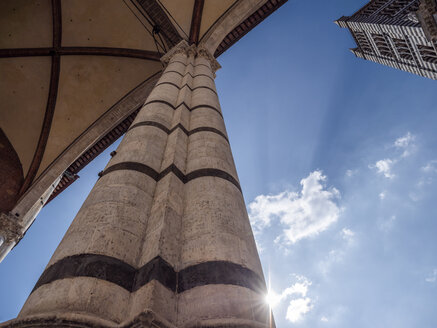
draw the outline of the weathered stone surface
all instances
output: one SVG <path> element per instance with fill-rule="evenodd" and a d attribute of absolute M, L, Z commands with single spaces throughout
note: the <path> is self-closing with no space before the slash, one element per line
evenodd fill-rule
<path fill-rule="evenodd" d="M 174 292 L 168 289 L 161 284 L 154 280 L 148 284 L 131 294 L 130 311 L 130 316 L 134 318 L 137 314 L 149 309 L 160 316 L 166 318 L 170 323 L 177 324 L 177 297 Z"/>
<path fill-rule="evenodd" d="M 188 172 L 203 168 L 213 168 L 222 170 L 228 173 L 238 180 L 235 166 L 228 142 L 218 134 L 206 132 L 197 133 L 190 136 L 189 141 L 187 168 Z"/>
<path fill-rule="evenodd" d="M 145 121 L 154 121 L 160 123 L 170 129 L 173 116 L 174 109 L 168 105 L 163 103 L 158 103 L 154 103 L 146 104 L 147 110 L 143 110 L 139 112 L 136 118 L 132 124 L 132 126 L 140 122 Z"/>
<path fill-rule="evenodd" d="M 246 320 L 247 326 L 242 327 L 256 327 L 256 322 L 267 324 L 268 312 L 263 307 L 263 300 L 254 292 L 246 288 L 226 285 L 210 285 L 194 288 L 180 295 L 179 302 L 179 309 L 180 313 L 179 320 L 180 327 L 209 327 L 205 322 L 214 320 L 218 324 L 222 324 L 218 327 L 239 327 L 234 323 Z"/>
<path fill-rule="evenodd" d="M 191 112 L 190 123 L 189 127 L 191 131 L 199 127 L 206 127 L 204 126 L 212 127 L 217 129 L 227 136 L 227 135 L 223 119 L 220 114 L 213 110 L 207 108 L 203 109 L 201 108 Z"/>
<path fill-rule="evenodd" d="M 11 327 L 41 326 L 94 327 L 260 327 L 266 324 L 267 306 L 262 303 L 265 284 L 225 128 L 214 83 L 214 71 L 220 66 L 206 50 L 182 42 L 162 59 L 167 68 L 104 171 L 69 229 L 16 321 L 10 323 Z"/>
<path fill-rule="evenodd" d="M 22 238 L 23 234 L 23 228 L 18 221 L 18 219 L 12 215 L 3 213 L 0 212 L 0 235 L 2 238 L 1 243 L 5 242 L 6 243 L 18 242 Z"/>
<path fill-rule="evenodd" d="M 75 278 L 58 280 L 40 287 L 31 294 L 22 309 L 19 315 L 20 318 L 37 314 L 50 313 L 73 313 L 78 312 L 87 313 L 100 318 L 118 323 L 124 320 L 129 299 L 130 293 L 121 287 L 103 280 L 87 277 L 73 277 Z"/>

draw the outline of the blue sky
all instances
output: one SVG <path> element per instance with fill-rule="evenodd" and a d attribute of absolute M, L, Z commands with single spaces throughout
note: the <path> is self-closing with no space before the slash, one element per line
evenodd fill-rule
<path fill-rule="evenodd" d="M 360 327 L 433 328 L 437 326 L 437 237 L 437 209 L 435 198 L 437 191 L 437 117 L 436 103 L 437 82 L 356 58 L 347 50 L 355 45 L 349 32 L 332 23 L 335 19 L 352 13 L 367 2 L 360 0 L 330 0 L 302 1 L 290 0 L 284 6 L 247 35 L 218 59 L 223 68 L 217 73 L 216 83 L 241 183 L 258 244 L 266 278 L 270 281 L 273 297 L 277 303 L 273 308 L 277 327 Z M 82 203 L 107 161 L 114 145 L 80 173 L 81 178 L 53 202 L 45 207 L 25 237 L 0 266 L 0 322 L 15 317 Z"/>

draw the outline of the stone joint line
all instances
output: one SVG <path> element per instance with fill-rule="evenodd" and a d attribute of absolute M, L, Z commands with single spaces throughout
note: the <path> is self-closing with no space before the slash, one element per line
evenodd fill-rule
<path fill-rule="evenodd" d="M 211 69 L 212 68 L 208 66 L 208 65 L 200 63 L 196 65 L 195 65 L 192 63 L 191 62 L 189 63 L 188 64 L 181 61 L 176 60 L 172 60 L 169 64 L 170 65 L 174 63 L 179 63 L 184 65 L 185 66 L 191 65 L 194 68 L 198 66 L 203 66 L 209 69 L 210 71 Z"/>
<path fill-rule="evenodd" d="M 171 172 L 173 173 L 185 184 L 195 179 L 203 177 L 217 177 L 228 181 L 236 186 L 241 193 L 242 191 L 238 181 L 232 176 L 228 173 L 219 169 L 210 168 L 206 168 L 195 170 L 185 175 L 176 165 L 172 164 L 168 167 L 159 173 L 152 168 L 144 164 L 135 162 L 122 162 L 113 165 L 108 168 L 102 173 L 102 177 L 105 175 L 115 171 L 122 170 L 131 170 L 139 172 L 145 174 L 153 179 L 157 182 L 159 181 Z"/>
<path fill-rule="evenodd" d="M 161 85 L 171 85 L 175 87 L 180 90 L 181 90 L 185 87 L 186 87 L 191 91 L 193 91 L 199 89 L 207 89 L 211 91 L 217 95 L 217 92 L 213 89 L 209 87 L 205 86 L 201 86 L 193 88 L 192 88 L 187 84 L 185 84 L 181 87 L 180 88 L 177 84 L 170 82 L 162 82 L 156 85 L 156 87 L 157 87 Z"/>
<path fill-rule="evenodd" d="M 173 70 L 167 70 L 161 75 L 164 75 L 168 73 L 175 73 L 181 76 L 181 77 L 185 77 L 186 75 L 190 75 L 193 79 L 197 77 L 206 77 L 210 79 L 214 82 L 214 79 L 210 76 L 206 74 L 200 74 L 194 75 L 189 72 L 183 74 L 177 71 Z"/>
<path fill-rule="evenodd" d="M 233 285 L 247 288 L 258 293 L 265 293 L 265 284 L 255 272 L 238 264 L 226 261 L 209 261 L 187 267 L 178 272 L 168 263 L 159 256 L 154 258 L 142 267 L 138 269 L 118 259 L 106 255 L 88 254 L 80 254 L 64 258 L 55 263 L 45 270 L 36 284 L 32 292 L 44 285 L 60 279 L 79 277 L 90 277 L 107 281 L 116 284 L 130 292 L 134 292 L 153 280 L 157 281 L 167 288 L 176 293 L 182 293 L 195 287 L 220 284 Z"/>
<path fill-rule="evenodd" d="M 188 136 L 190 136 L 193 134 L 201 132 L 210 132 L 215 133 L 221 136 L 222 137 L 229 143 L 229 141 L 226 135 L 219 130 L 215 128 L 211 127 L 199 127 L 189 131 L 180 123 L 173 127 L 174 128 L 169 129 L 162 124 L 154 121 L 145 121 L 137 123 L 130 127 L 128 131 L 141 126 L 152 126 L 160 129 L 169 135 L 179 128 L 180 129 Z"/>
<path fill-rule="evenodd" d="M 148 102 L 143 105 L 146 106 L 153 103 L 160 103 L 168 105 L 170 107 L 175 110 L 181 106 L 184 105 L 190 112 L 192 111 L 204 107 L 202 108 L 207 108 L 211 109 L 215 111 L 223 118 L 223 116 L 221 112 L 216 108 L 210 105 L 206 104 L 198 105 L 191 108 L 184 102 L 180 103 L 179 105 L 175 106 L 168 102 L 163 100 L 152 100 Z"/>

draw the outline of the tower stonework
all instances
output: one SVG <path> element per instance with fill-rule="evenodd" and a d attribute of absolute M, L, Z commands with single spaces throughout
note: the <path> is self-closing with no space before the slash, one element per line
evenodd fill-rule
<path fill-rule="evenodd" d="M 269 310 L 264 301 L 266 287 L 229 143 L 214 81 L 215 71 L 220 65 L 206 49 L 182 41 L 162 58 L 165 70 L 140 111 L 65 235 L 16 319 L 3 323 L 3 327 L 267 327 L 269 323 Z"/>
<path fill-rule="evenodd" d="M 357 45 L 357 47 L 350 50 L 358 57 L 435 80 L 437 80 L 437 0 L 371 0 L 370 2 L 351 16 L 344 16 L 334 22 L 341 27 L 349 30 Z"/>

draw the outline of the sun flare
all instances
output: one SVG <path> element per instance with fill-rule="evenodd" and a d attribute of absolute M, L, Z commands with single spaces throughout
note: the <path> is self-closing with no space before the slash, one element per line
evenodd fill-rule
<path fill-rule="evenodd" d="M 269 290 L 266 296 L 265 297 L 265 301 L 270 307 L 271 308 L 275 307 L 279 302 L 281 297 L 272 290 Z"/>

